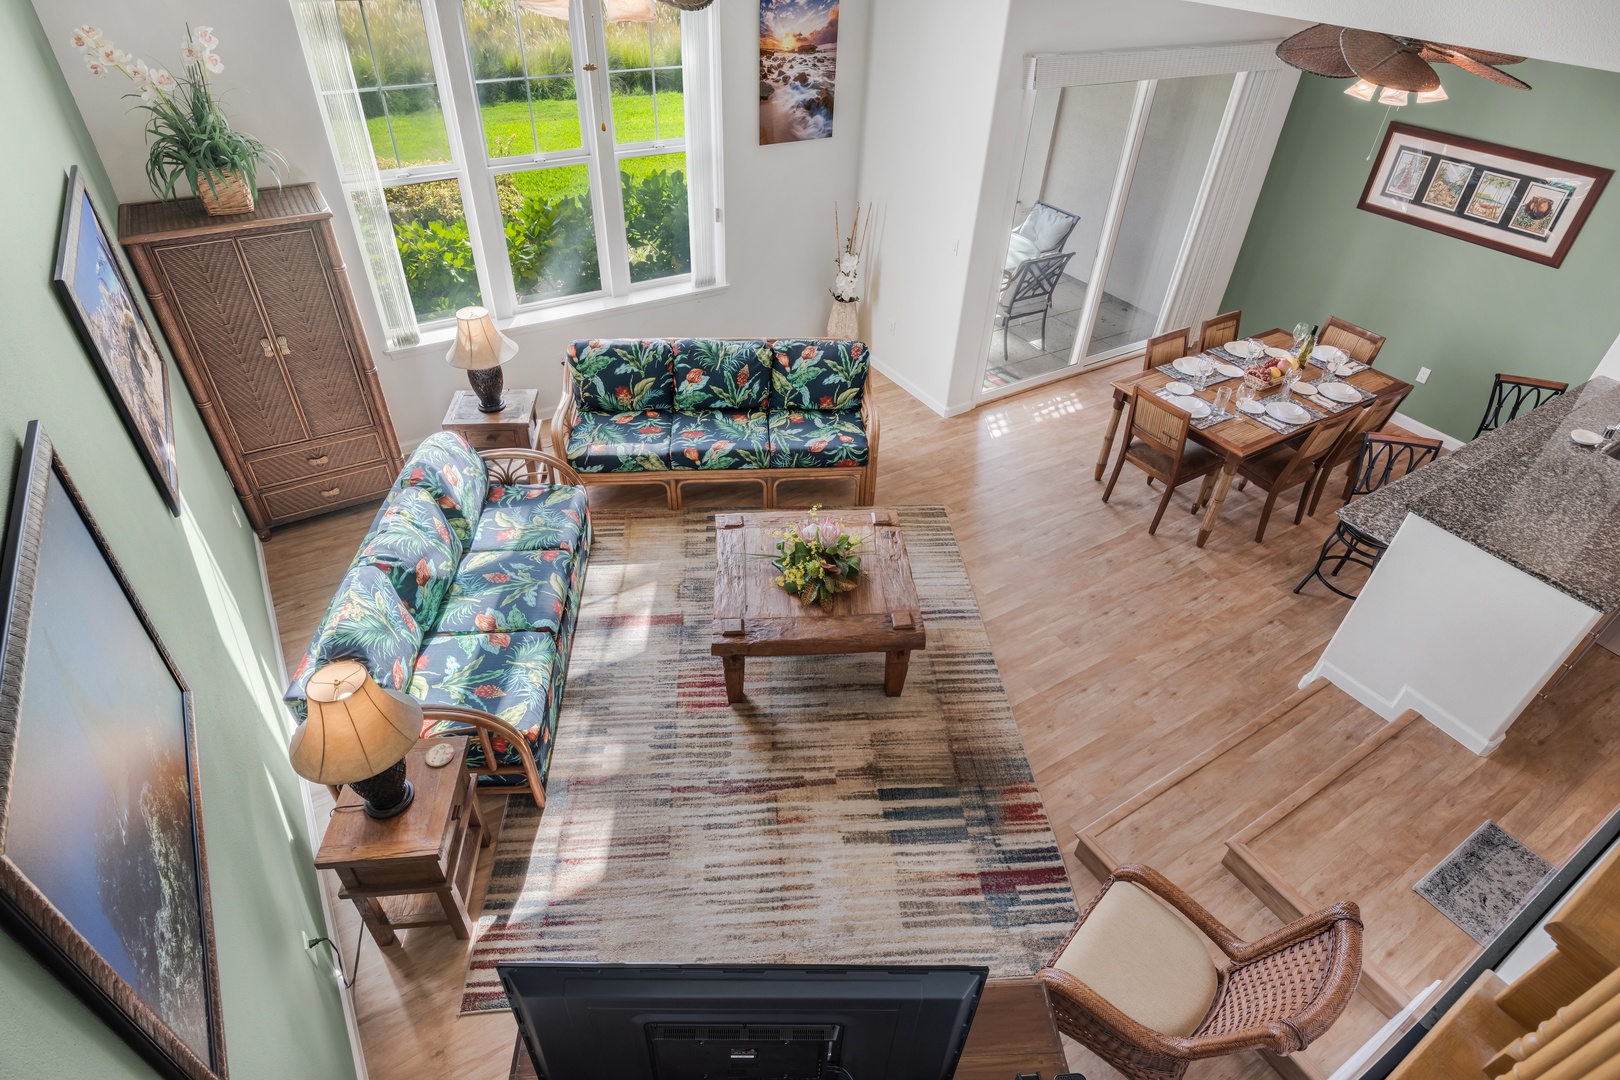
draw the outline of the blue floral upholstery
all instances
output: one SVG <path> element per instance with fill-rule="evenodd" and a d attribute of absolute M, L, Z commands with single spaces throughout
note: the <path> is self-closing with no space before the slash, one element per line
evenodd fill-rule
<path fill-rule="evenodd" d="M 858 410 L 826 411 L 773 412 L 770 417 L 770 442 L 772 449 L 772 466 L 776 468 L 854 467 L 866 464 L 868 448 L 867 436 Z"/>
<path fill-rule="evenodd" d="M 677 470 L 766 468 L 770 466 L 769 433 L 766 411 L 740 412 L 705 411 L 696 413 L 678 412 L 673 417 L 670 467 Z"/>
<path fill-rule="evenodd" d="M 437 634 L 427 640 L 417 660 L 409 691 L 425 705 L 446 705 L 479 710 L 499 717 L 526 735 L 537 763 L 547 762 L 553 738 L 556 712 L 550 708 L 559 657 L 557 639 L 549 632 Z M 423 737 L 458 735 L 476 736 L 474 727 L 453 720 L 424 723 Z M 499 764 L 518 765 L 521 760 L 516 750 L 504 746 L 504 740 L 491 739 Z M 468 767 L 484 767 L 483 751 L 475 736 L 468 746 Z"/>
<path fill-rule="evenodd" d="M 554 634 L 560 629 L 566 599 L 573 586 L 573 557 L 568 551 L 550 550 L 472 552 L 463 560 L 436 626 L 438 633 L 486 633 L 546 630 Z"/>
<path fill-rule="evenodd" d="M 387 575 L 398 597 L 405 603 L 418 625 L 433 625 L 455 575 L 462 550 L 444 514 L 427 490 L 419 487 L 407 487 L 384 508 L 353 565 L 374 567 Z"/>
<path fill-rule="evenodd" d="M 675 409 L 680 412 L 691 413 L 709 410 L 750 413 L 766 410 L 768 404 L 771 372 L 771 353 L 763 340 L 682 339 L 674 343 Z"/>
<path fill-rule="evenodd" d="M 587 514 L 587 494 L 584 488 L 572 486 L 493 485 L 469 550 L 473 552 L 524 550 L 555 548 L 573 552 L 581 551 Z"/>
<path fill-rule="evenodd" d="M 569 354 L 576 401 L 582 411 L 613 413 L 641 410 L 671 411 L 674 406 L 674 344 L 666 340 L 611 339 L 573 342 Z"/>
<path fill-rule="evenodd" d="M 868 356 L 864 343 L 849 341 L 782 339 L 771 343 L 774 360 L 769 408 L 772 414 L 789 409 L 824 410 L 859 410 L 868 372 Z"/>
<path fill-rule="evenodd" d="M 421 487 L 429 492 L 443 511 L 449 525 L 463 545 L 469 542 L 486 497 L 488 481 L 483 461 L 464 439 L 452 432 L 438 432 L 424 440 L 410 458 L 395 485 L 394 493 L 410 487 Z M 385 510 L 393 502 L 391 498 L 385 501 Z"/>
<path fill-rule="evenodd" d="M 337 660 L 350 659 L 361 661 L 381 687 L 404 690 L 422 639 L 422 629 L 395 590 L 388 575 L 375 566 L 355 565 L 347 572 L 293 677 L 285 699 L 300 722 L 306 716 L 305 695 L 309 679 L 320 666 Z"/>
<path fill-rule="evenodd" d="M 671 418 L 670 413 L 645 410 L 640 412 L 618 413 L 581 412 L 569 436 L 566 457 L 574 468 L 582 472 L 631 472 L 668 470 Z"/>

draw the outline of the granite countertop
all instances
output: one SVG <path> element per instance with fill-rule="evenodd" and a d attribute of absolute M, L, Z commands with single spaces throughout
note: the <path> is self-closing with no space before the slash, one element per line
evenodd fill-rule
<path fill-rule="evenodd" d="M 1620 383 L 1600 376 L 1388 486 L 1340 509 L 1339 517 L 1358 530 L 1388 544 L 1410 511 L 1602 612 L 1620 608 L 1620 461 L 1571 441 L 1568 434 L 1577 427 L 1599 432 L 1612 423 L 1620 423 Z"/>

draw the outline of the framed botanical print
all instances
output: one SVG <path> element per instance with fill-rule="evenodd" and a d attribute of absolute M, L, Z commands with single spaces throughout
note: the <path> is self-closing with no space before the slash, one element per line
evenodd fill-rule
<path fill-rule="evenodd" d="M 1395 122 L 1391 124 L 1357 207 L 1553 267 L 1559 267 L 1611 176 L 1611 170 Z"/>
<path fill-rule="evenodd" d="M 74 321 L 120 415 L 172 514 L 179 516 L 179 489 L 173 423 L 173 410 L 167 365 L 116 254 L 114 241 L 106 231 L 86 189 L 82 173 L 76 165 L 70 171 L 53 281 Z"/>
<path fill-rule="evenodd" d="M 166 1079 L 221 1080 L 227 1073 L 190 692 L 38 421 L 27 430 L 0 566 L 0 922 Z"/>

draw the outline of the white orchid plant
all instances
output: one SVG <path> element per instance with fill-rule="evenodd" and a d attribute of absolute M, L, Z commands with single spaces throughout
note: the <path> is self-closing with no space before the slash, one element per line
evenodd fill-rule
<path fill-rule="evenodd" d="M 256 139 L 232 128 L 221 110 L 210 80 L 225 69 L 217 51 L 219 40 L 210 27 L 189 28 L 180 49 L 186 72 L 178 77 L 114 46 L 95 26 L 76 27 L 69 40 L 81 52 L 89 72 L 98 77 L 117 72 L 128 78 L 136 89 L 126 97 L 136 97 L 149 116 L 146 128 L 149 152 L 146 171 L 151 188 L 162 199 L 172 198 L 179 181 L 184 177 L 193 192 L 200 195 L 202 183 L 215 195 L 234 173 L 257 195 L 257 168 L 263 160 L 279 178 L 282 156 Z"/>

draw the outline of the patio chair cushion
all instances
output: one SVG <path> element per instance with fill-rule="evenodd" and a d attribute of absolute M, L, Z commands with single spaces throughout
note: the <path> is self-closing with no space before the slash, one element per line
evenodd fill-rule
<path fill-rule="evenodd" d="M 1080 980 L 1138 1023 L 1168 1036 L 1192 1035 L 1207 1014 L 1219 988 L 1218 972 L 1202 936 L 1158 896 L 1129 882 L 1115 881 L 1106 889 L 1053 965 Z"/>
<path fill-rule="evenodd" d="M 772 412 L 769 419 L 772 466 L 776 468 L 851 467 L 865 465 L 869 442 L 858 410 L 826 411 L 806 410 L 799 412 Z"/>
<path fill-rule="evenodd" d="M 746 413 L 765 410 L 769 400 L 772 355 L 764 340 L 684 339 L 674 342 L 675 409 L 687 413 L 708 410 Z"/>
<path fill-rule="evenodd" d="M 577 404 L 584 411 L 617 412 L 640 410 L 671 410 L 674 405 L 674 343 L 668 340 L 599 339 L 575 342 L 568 348 Z"/>
<path fill-rule="evenodd" d="M 1020 235 L 1034 242 L 1039 253 L 1047 253 L 1056 249 L 1075 220 L 1073 217 L 1044 204 L 1038 204 L 1034 206 L 1016 231 Z"/>
<path fill-rule="evenodd" d="M 650 410 L 616 413 L 580 412 L 567 441 L 567 459 L 574 468 L 582 472 L 630 472 L 667 470 L 670 448 L 671 414 Z"/>

